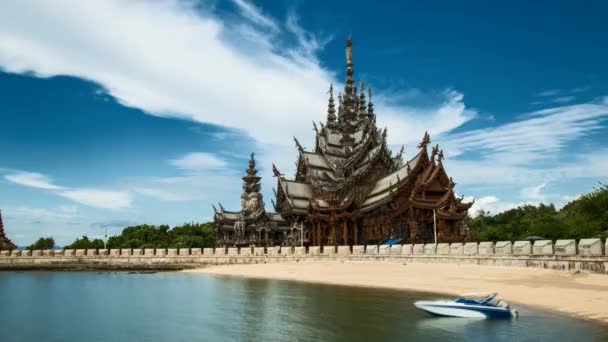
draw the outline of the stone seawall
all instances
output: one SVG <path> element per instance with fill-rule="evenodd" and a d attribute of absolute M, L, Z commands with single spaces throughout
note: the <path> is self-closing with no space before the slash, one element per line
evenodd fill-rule
<path fill-rule="evenodd" d="M 175 270 L 223 264 L 326 261 L 372 261 L 405 263 L 410 262 L 451 263 L 504 266 L 532 267 L 571 271 L 578 270 L 587 272 L 608 274 L 608 257 L 605 253 L 607 249 L 600 239 L 582 239 L 578 244 L 573 240 L 559 240 L 555 243 L 545 240 L 532 243 L 528 241 L 517 241 L 513 243 L 509 241 L 473 243 L 410 245 L 379 246 L 375 245 L 344 247 L 313 246 L 306 248 L 299 247 L 237 248 L 124 249 L 112 249 L 68 250 L 0 251 L 0 270 L 31 270 L 35 269 L 64 270 Z"/>

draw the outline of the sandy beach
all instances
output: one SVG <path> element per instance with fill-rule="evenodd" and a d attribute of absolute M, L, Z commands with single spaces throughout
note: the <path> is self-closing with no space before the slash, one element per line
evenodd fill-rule
<path fill-rule="evenodd" d="M 286 263 L 225 265 L 182 271 L 192 273 L 298 281 L 340 285 L 373 287 L 432 292 L 454 295 L 469 292 L 499 292 L 501 297 L 513 304 L 519 303 L 608 324 L 608 275 L 577 273 L 530 268 L 448 264 L 414 263 L 403 264 L 372 262 L 291 262 Z"/>

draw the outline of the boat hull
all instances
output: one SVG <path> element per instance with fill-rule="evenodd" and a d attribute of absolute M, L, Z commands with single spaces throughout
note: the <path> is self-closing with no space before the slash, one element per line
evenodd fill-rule
<path fill-rule="evenodd" d="M 415 303 L 415 306 L 429 313 L 437 316 L 470 318 L 491 319 L 498 319 L 511 318 L 512 314 L 509 309 L 491 306 L 475 305 L 468 305 L 452 302 L 443 302 L 421 301 Z"/>

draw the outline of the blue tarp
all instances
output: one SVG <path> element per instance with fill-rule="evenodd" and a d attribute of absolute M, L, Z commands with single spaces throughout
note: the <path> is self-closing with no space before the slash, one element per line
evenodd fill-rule
<path fill-rule="evenodd" d="M 392 239 L 388 240 L 381 244 L 383 245 L 387 245 L 392 246 L 392 245 L 397 244 L 401 242 L 401 239 L 399 238 L 397 239 Z"/>

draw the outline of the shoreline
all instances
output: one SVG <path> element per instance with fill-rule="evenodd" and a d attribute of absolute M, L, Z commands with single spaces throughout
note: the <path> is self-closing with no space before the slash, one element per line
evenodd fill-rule
<path fill-rule="evenodd" d="M 532 307 L 591 321 L 608 326 L 608 275 L 526 268 L 456 264 L 405 263 L 350 261 L 345 262 L 329 261 L 307 261 L 265 264 L 249 264 L 217 265 L 179 271 L 180 273 L 197 274 L 291 281 L 332 285 L 390 289 L 423 292 L 429 292 L 453 296 L 469 292 L 498 292 L 501 298 L 512 304 Z"/>

